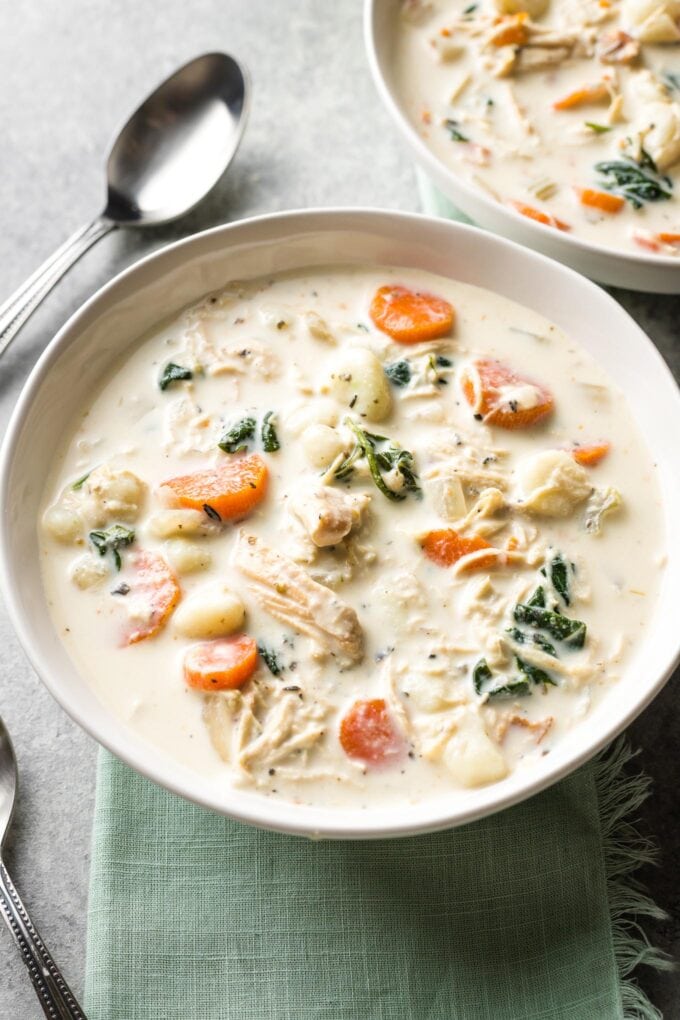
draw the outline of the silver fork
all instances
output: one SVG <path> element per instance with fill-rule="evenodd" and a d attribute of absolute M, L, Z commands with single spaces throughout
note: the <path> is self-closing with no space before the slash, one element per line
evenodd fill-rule
<path fill-rule="evenodd" d="M 2 853 L 11 822 L 17 791 L 18 773 L 15 755 L 7 729 L 0 717 L 0 910 L 16 942 L 28 971 L 45 1016 L 54 1020 L 88 1020 L 34 926 L 4 864 Z"/>

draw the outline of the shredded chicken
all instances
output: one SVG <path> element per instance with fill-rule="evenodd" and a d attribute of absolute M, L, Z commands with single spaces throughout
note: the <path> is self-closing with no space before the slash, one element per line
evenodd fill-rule
<path fill-rule="evenodd" d="M 238 767 L 245 774 L 285 762 L 295 771 L 295 778 L 305 774 L 307 754 L 318 745 L 325 732 L 325 718 L 329 709 L 317 701 L 307 702 L 298 691 L 287 691 L 284 687 L 264 682 L 253 686 L 246 691 L 227 691 L 206 696 L 204 704 L 204 719 L 213 745 L 222 759 Z"/>
<path fill-rule="evenodd" d="M 343 601 L 330 589 L 314 581 L 305 570 L 292 560 L 271 548 L 255 535 L 240 531 L 234 561 L 239 570 L 252 581 L 250 588 L 260 604 L 277 619 L 311 638 L 321 653 L 335 655 L 343 664 L 354 665 L 363 658 L 364 650 L 363 632 L 355 610 Z"/>
<path fill-rule="evenodd" d="M 336 545 L 361 523 L 364 512 L 371 501 L 370 495 L 364 493 L 350 494 L 329 486 L 320 485 L 298 491 L 289 499 L 288 506 L 304 526 L 315 546 L 324 547 Z"/>

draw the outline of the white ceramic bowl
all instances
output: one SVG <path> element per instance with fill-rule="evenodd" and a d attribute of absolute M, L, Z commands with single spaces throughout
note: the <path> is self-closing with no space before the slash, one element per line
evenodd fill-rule
<path fill-rule="evenodd" d="M 370 67 L 381 98 L 404 138 L 416 162 L 444 195 L 477 224 L 554 258 L 584 274 L 605 284 L 656 293 L 680 293 L 680 258 L 644 253 L 621 252 L 585 241 L 569 233 L 558 231 L 538 224 L 490 198 L 484 191 L 465 181 L 435 155 L 424 142 L 402 108 L 392 71 L 393 38 L 400 22 L 399 13 L 403 0 L 365 0 L 365 40 Z"/>
<path fill-rule="evenodd" d="M 475 819 L 520 801 L 569 773 L 615 736 L 657 693 L 675 664 L 680 642 L 676 608 L 680 603 L 680 478 L 677 471 L 677 437 L 680 433 L 680 393 L 656 349 L 622 308 L 599 288 L 556 262 L 474 228 L 413 215 L 364 210 L 302 211 L 262 217 L 199 234 L 145 258 L 104 287 L 75 314 L 52 341 L 32 373 L 15 410 L 5 441 L 0 466 L 0 580 L 13 622 L 38 675 L 67 712 L 97 740 L 146 776 L 191 800 L 247 822 L 284 831 L 336 837 L 378 837 L 445 828 Z M 160 320 L 229 281 L 307 266 L 342 262 L 386 264 L 415 267 L 483 286 L 535 309 L 583 343 L 625 393 L 659 465 L 668 522 L 668 565 L 660 600 L 644 641 L 634 650 L 624 675 L 598 707 L 551 754 L 537 761 L 530 775 L 512 775 L 499 784 L 473 791 L 453 791 L 449 800 L 366 811 L 303 807 L 213 785 L 161 754 L 106 710 L 71 662 L 50 621 L 41 583 L 37 538 L 37 517 L 45 477 L 76 411 L 84 405 L 124 348 Z"/>

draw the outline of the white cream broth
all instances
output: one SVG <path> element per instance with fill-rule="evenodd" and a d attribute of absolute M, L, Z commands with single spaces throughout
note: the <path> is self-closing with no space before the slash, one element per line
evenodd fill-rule
<path fill-rule="evenodd" d="M 537 314 L 490 292 L 411 269 L 337 266 L 233 285 L 190 309 L 133 347 L 78 416 L 46 490 L 40 536 L 44 582 L 53 622 L 73 661 L 109 711 L 158 749 L 204 776 L 206 786 L 240 786 L 300 803 L 351 806 L 465 796 L 468 788 L 502 780 L 515 769 L 531 769 L 616 684 L 630 649 L 642 638 L 659 586 L 664 540 L 655 467 L 636 432 L 623 398 L 579 344 Z M 253 445 L 269 471 L 267 496 L 245 519 L 220 523 L 198 510 L 187 525 L 162 482 L 242 458 L 216 446 L 228 428 L 249 413 L 258 421 Z M 282 671 L 275 677 L 260 656 L 255 671 L 239 690 L 207 693 L 187 687 L 182 664 L 189 648 L 235 631 L 247 634 L 275 654 Z M 455 325 L 444 338 L 412 344 L 396 342 L 374 325 L 368 312 L 374 293 L 389 284 L 437 295 L 455 308 Z M 408 450 L 421 492 L 393 502 L 375 486 L 363 456 L 343 481 L 333 475 L 356 441 L 347 420 Z M 554 412 L 532 427 L 511 430 L 490 423 L 469 403 L 461 384 L 478 358 L 499 359 L 518 375 L 499 395 L 507 413 L 533 414 L 546 387 L 554 399 Z M 157 635 L 126 645 L 131 623 L 147 622 L 133 564 L 142 549 L 171 565 L 182 595 Z M 583 648 L 570 648 L 524 621 L 521 649 L 508 634 L 516 604 L 525 603 L 542 584 L 547 606 L 588 627 Z M 385 761 L 376 762 L 341 739 L 341 721 L 356 701 L 382 701 L 392 734 Z M 427 558 L 425 534 L 452 529 L 465 539 L 482 538 L 498 553 L 470 552 L 450 567 Z M 87 535 L 117 524 L 135 533 L 132 544 L 120 548 L 120 572 L 110 551 L 100 556 Z M 520 650 L 534 668 L 546 668 L 555 686 L 530 680 L 504 697 L 487 691 L 523 679 L 515 657 Z M 254 581 L 248 536 L 273 551 L 273 576 Z M 566 566 L 569 606 L 539 572 L 560 553 Z M 595 467 L 578 466 L 571 452 L 603 439 L 612 447 Z M 281 449 L 263 453 L 259 437 L 262 416 L 271 410 Z M 406 359 L 412 379 L 401 387 L 387 381 L 383 368 Z M 193 370 L 193 378 L 158 387 L 168 362 Z M 584 526 L 604 500 L 613 504 L 597 532 Z M 475 693 L 472 670 L 484 658 L 491 674 Z M 332 500 L 336 518 L 320 521 L 318 500 Z M 331 548 L 318 546 L 325 525 L 339 529 Z M 384 482 L 394 490 L 402 480 L 384 468 Z M 216 584 L 222 601 L 213 613 Z"/>
<path fill-rule="evenodd" d="M 680 58 L 680 4 L 661 0 L 573 0 L 566 2 L 539 0 L 482 0 L 469 6 L 464 0 L 406 0 L 395 35 L 393 71 L 403 108 L 427 145 L 442 162 L 495 200 L 546 223 L 546 229 L 564 229 L 591 242 L 620 250 L 676 255 L 680 252 Z M 595 169 L 598 163 L 626 161 L 638 176 L 647 154 L 654 162 L 670 199 L 641 200 L 637 209 L 618 186 L 606 193 L 614 178 Z M 498 46 L 492 40 L 516 25 L 525 44 Z M 592 85 L 591 99 L 557 110 L 554 105 Z M 602 194 L 621 208 L 602 211 L 599 196 L 583 194 L 584 189 Z"/>

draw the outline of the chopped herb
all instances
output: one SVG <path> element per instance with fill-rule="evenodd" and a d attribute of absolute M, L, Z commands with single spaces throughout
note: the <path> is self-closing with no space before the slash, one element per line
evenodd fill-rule
<path fill-rule="evenodd" d="M 485 658 L 481 658 L 476 664 L 473 669 L 473 683 L 475 692 L 478 694 L 482 694 L 482 685 L 492 678 L 492 673 Z"/>
<path fill-rule="evenodd" d="M 585 642 L 586 634 L 586 626 L 583 622 L 569 619 L 565 616 L 537 606 L 519 603 L 514 610 L 514 619 L 518 623 L 544 630 L 554 638 L 573 648 L 582 648 Z"/>
<path fill-rule="evenodd" d="M 202 507 L 203 510 L 209 518 L 217 522 L 221 522 L 222 518 L 217 510 L 207 503 L 204 503 Z"/>
<path fill-rule="evenodd" d="M 470 15 L 476 11 L 478 7 L 478 3 L 473 3 L 465 7 L 462 13 L 466 16 Z"/>
<path fill-rule="evenodd" d="M 447 385 L 448 381 L 439 373 L 438 369 L 451 367 L 452 363 L 449 359 L 440 355 L 436 356 L 430 355 L 428 359 L 428 367 L 433 372 L 435 377 L 434 382 L 437 385 Z"/>
<path fill-rule="evenodd" d="M 165 391 L 173 382 L 183 380 L 189 380 L 193 378 L 193 374 L 192 370 L 174 363 L 170 362 L 164 368 L 159 380 L 158 384 L 161 390 Z"/>
<path fill-rule="evenodd" d="M 606 133 L 612 130 L 611 126 L 586 121 L 585 126 L 597 134 L 601 134 Z"/>
<path fill-rule="evenodd" d="M 526 604 L 531 607 L 536 607 L 545 608 L 546 604 L 545 597 L 545 592 L 543 587 L 539 586 Z"/>
<path fill-rule="evenodd" d="M 118 586 L 111 591 L 111 595 L 119 595 L 124 596 L 128 594 L 131 590 L 130 585 L 122 581 Z"/>
<path fill-rule="evenodd" d="M 93 531 L 89 533 L 89 538 L 102 557 L 108 552 L 112 552 L 116 569 L 120 570 L 122 563 L 119 549 L 128 546 L 135 540 L 135 532 L 119 524 L 115 524 L 105 530 Z"/>
<path fill-rule="evenodd" d="M 272 675 L 277 676 L 282 672 L 283 668 L 281 665 L 275 652 L 268 648 L 262 643 L 258 641 L 257 648 L 259 653 Z"/>
<path fill-rule="evenodd" d="M 269 411 L 264 417 L 261 428 L 261 436 L 264 452 L 274 452 L 280 450 L 280 445 L 273 419 L 275 415 L 274 411 Z"/>
<path fill-rule="evenodd" d="M 408 384 L 411 378 L 412 374 L 411 366 L 407 360 L 403 359 L 384 366 L 385 373 L 390 381 L 394 386 L 402 387 Z"/>
<path fill-rule="evenodd" d="M 647 202 L 671 199 L 673 186 L 670 178 L 659 174 L 655 163 L 643 148 L 639 160 L 625 159 L 600 162 L 595 165 L 595 170 L 604 175 L 601 185 L 607 190 L 620 195 L 631 203 L 638 210 Z"/>
<path fill-rule="evenodd" d="M 527 677 L 519 677 L 509 681 L 505 684 L 499 686 L 488 691 L 489 698 L 519 697 L 531 694 L 531 683 Z"/>
<path fill-rule="evenodd" d="M 79 491 L 83 486 L 85 482 L 93 471 L 89 470 L 75 481 L 72 483 L 71 488 L 74 491 Z"/>
<path fill-rule="evenodd" d="M 473 683 L 475 691 L 478 695 L 486 695 L 490 698 L 495 697 L 513 697 L 527 695 L 531 693 L 530 689 L 531 685 L 530 678 L 528 673 L 515 679 L 510 680 L 503 684 L 484 690 L 483 687 L 493 676 L 486 659 L 482 658 L 476 664 L 473 670 Z"/>
<path fill-rule="evenodd" d="M 553 587 L 557 593 L 563 600 L 568 607 L 571 601 L 569 589 L 569 569 L 567 564 L 559 552 L 550 562 L 548 566 L 549 576 Z"/>
<path fill-rule="evenodd" d="M 225 453 L 235 453 L 243 451 L 247 449 L 248 442 L 253 439 L 255 432 L 256 422 L 253 417 L 247 416 L 236 423 L 226 432 L 218 444 L 218 445 Z"/>
<path fill-rule="evenodd" d="M 547 654 L 557 658 L 558 656 L 555 647 L 541 634 L 537 632 L 532 634 L 528 634 L 516 627 L 507 628 L 507 632 L 514 641 L 519 644 L 524 644 L 530 641 Z"/>
<path fill-rule="evenodd" d="M 671 90 L 680 91 L 680 74 L 666 71 L 661 74 L 661 77 L 664 82 Z"/>
<path fill-rule="evenodd" d="M 460 130 L 457 121 L 448 118 L 444 121 L 444 125 L 449 132 L 451 140 L 459 142 L 468 142 L 469 140 Z"/>
<path fill-rule="evenodd" d="M 357 329 L 364 332 L 368 333 L 369 331 L 368 327 L 364 324 L 360 322 L 359 321 L 356 325 Z"/>
<path fill-rule="evenodd" d="M 517 657 L 516 661 L 521 673 L 521 678 L 526 678 L 535 684 L 540 684 L 552 686 L 556 686 L 555 680 L 545 671 Z"/>
<path fill-rule="evenodd" d="M 390 442 L 387 437 L 366 432 L 359 424 L 350 418 L 346 418 L 345 423 L 356 436 L 357 442 L 353 449 L 343 460 L 334 473 L 335 477 L 340 480 L 346 480 L 351 476 L 355 462 L 362 457 L 366 458 L 372 478 L 377 488 L 388 498 L 394 501 L 403 501 L 410 492 L 420 497 L 421 491 L 414 468 L 413 456 L 409 451 L 391 444 L 387 449 L 378 450 L 377 446 Z M 383 477 L 382 471 L 400 474 L 402 481 L 402 488 L 398 490 L 389 487 Z"/>

